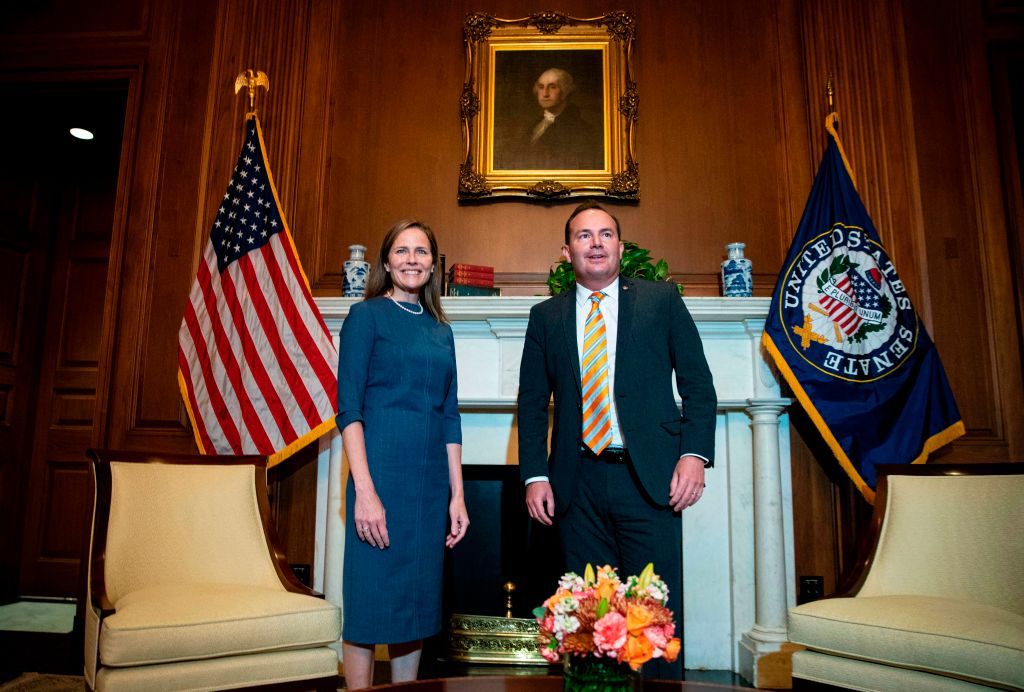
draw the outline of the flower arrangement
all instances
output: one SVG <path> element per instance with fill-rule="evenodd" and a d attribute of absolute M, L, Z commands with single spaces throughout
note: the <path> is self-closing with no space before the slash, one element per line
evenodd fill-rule
<path fill-rule="evenodd" d="M 621 582 L 615 569 L 606 565 L 595 570 L 588 564 L 582 577 L 570 571 L 560 579 L 558 589 L 542 606 L 534 610 L 540 627 L 539 644 L 541 655 L 550 662 L 556 662 L 564 655 L 627 665 L 635 672 L 650 659 L 662 657 L 672 663 L 677 657 L 681 647 L 679 638 L 675 637 L 673 614 L 667 607 L 668 589 L 649 562 L 639 576 L 631 576 Z"/>

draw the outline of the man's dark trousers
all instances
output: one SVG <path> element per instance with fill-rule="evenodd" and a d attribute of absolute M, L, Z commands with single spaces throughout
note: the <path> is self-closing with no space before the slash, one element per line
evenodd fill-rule
<path fill-rule="evenodd" d="M 578 485 L 571 505 L 557 521 L 566 569 L 582 575 L 588 562 L 596 568 L 607 564 L 617 568 L 621 579 L 640 573 L 649 562 L 669 588 L 668 608 L 674 612 L 678 628 L 682 621 L 681 539 L 681 516 L 668 508 L 655 506 L 642 490 L 629 462 L 624 460 L 609 461 L 584 454 Z M 645 677 L 668 679 L 682 679 L 682 651 L 679 658 L 672 664 L 660 659 L 653 660 L 644 666 Z"/>

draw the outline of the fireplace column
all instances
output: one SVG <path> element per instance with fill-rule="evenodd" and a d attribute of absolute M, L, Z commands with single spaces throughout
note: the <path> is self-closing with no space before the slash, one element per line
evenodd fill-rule
<path fill-rule="evenodd" d="M 778 397 L 778 384 L 759 345 L 764 322 L 749 320 L 744 323 L 751 342 L 755 367 L 755 396 L 747 400 L 746 411 L 751 420 L 753 443 L 753 480 L 755 559 L 755 621 L 751 629 L 741 636 L 739 651 L 740 674 L 756 687 L 777 687 L 789 681 L 790 660 L 785 645 L 788 640 L 786 617 L 790 599 L 786 571 L 784 513 L 779 441 L 780 417 L 792 400 Z"/>

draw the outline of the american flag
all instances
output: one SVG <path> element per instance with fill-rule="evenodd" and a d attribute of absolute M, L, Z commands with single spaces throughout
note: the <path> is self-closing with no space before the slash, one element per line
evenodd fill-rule
<path fill-rule="evenodd" d="M 337 379 L 337 353 L 328 330 L 314 302 L 279 203 L 265 155 L 261 129 L 255 116 L 249 117 L 245 141 L 221 203 L 193 283 L 179 333 L 178 380 L 199 448 L 204 454 L 259 454 L 269 456 L 271 464 L 282 460 L 334 426 Z"/>
<path fill-rule="evenodd" d="M 881 299 L 879 275 L 878 270 L 873 268 L 863 275 L 852 269 L 849 274 L 855 297 L 859 316 L 869 322 L 879 322 L 881 318 Z"/>
<path fill-rule="evenodd" d="M 818 299 L 821 306 L 827 310 L 831 318 L 847 336 L 855 334 L 863 321 L 856 311 L 857 303 L 848 271 L 837 278 L 831 278 L 822 288 L 824 294 Z"/>

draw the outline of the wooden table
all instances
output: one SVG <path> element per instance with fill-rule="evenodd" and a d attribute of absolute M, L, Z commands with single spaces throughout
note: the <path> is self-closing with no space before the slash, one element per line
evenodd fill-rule
<path fill-rule="evenodd" d="M 411 682 L 382 685 L 369 688 L 373 690 L 406 690 L 410 692 L 561 692 L 563 680 L 562 676 L 545 676 L 523 675 L 521 676 L 469 676 L 422 680 Z M 643 684 L 643 692 L 725 692 L 749 689 L 734 686 L 692 681 L 669 681 L 644 679 Z"/>

